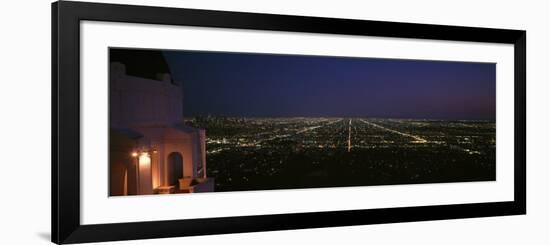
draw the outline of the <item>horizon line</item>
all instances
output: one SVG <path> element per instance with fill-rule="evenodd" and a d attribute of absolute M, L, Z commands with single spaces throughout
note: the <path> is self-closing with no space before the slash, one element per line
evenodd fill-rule
<path fill-rule="evenodd" d="M 215 115 L 196 115 L 192 116 L 184 116 L 184 120 L 189 118 L 206 117 L 213 117 L 236 118 L 346 118 L 353 119 L 357 118 L 364 119 L 389 119 L 412 120 L 426 120 L 447 121 L 489 121 L 493 122 L 497 119 L 468 119 L 446 118 L 430 118 L 408 117 L 380 117 L 374 116 L 376 117 L 346 116 L 237 116 Z"/>

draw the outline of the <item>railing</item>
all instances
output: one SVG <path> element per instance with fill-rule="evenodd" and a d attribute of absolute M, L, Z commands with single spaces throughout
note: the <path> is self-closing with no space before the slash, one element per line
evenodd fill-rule
<path fill-rule="evenodd" d="M 214 179 L 212 178 L 192 178 L 190 182 L 188 178 L 184 178 L 179 180 L 179 192 L 188 193 L 210 192 L 214 192 Z"/>

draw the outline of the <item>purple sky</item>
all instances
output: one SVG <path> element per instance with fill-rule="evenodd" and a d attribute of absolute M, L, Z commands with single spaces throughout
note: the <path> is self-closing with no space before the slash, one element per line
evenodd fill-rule
<path fill-rule="evenodd" d="M 262 117 L 318 116 L 416 118 L 433 119 L 474 119 L 495 120 L 496 65 L 492 63 L 478 63 L 339 57 L 254 54 L 240 53 L 181 51 L 163 51 L 175 80 L 183 82 L 184 96 L 184 116 L 205 115 Z"/>

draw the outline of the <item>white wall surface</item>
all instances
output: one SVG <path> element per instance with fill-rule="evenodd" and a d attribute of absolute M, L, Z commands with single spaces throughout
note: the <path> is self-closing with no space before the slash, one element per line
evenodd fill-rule
<path fill-rule="evenodd" d="M 550 68 L 550 30 L 546 24 L 550 19 L 545 1 L 482 1 L 472 0 L 450 1 L 424 0 L 388 0 L 379 2 L 342 0 L 334 1 L 304 0 L 156 0 L 119 0 L 118 3 L 126 3 L 208 9 L 348 18 L 504 28 L 527 29 L 527 111 L 528 215 L 522 216 L 483 218 L 316 229 L 236 234 L 105 243 L 110 244 L 291 244 L 299 243 L 320 244 L 473 244 L 550 244 L 548 233 L 550 225 L 550 162 L 547 153 L 547 141 L 550 137 L 548 130 L 550 115 L 548 108 L 550 101 Z M 0 181 L 2 188 L 0 207 L 0 244 L 48 244 L 50 235 L 50 34 L 50 1 L 38 0 L 5 1 L 0 11 L 0 66 L 2 87 L 0 91 L 0 133 L 3 158 Z"/>

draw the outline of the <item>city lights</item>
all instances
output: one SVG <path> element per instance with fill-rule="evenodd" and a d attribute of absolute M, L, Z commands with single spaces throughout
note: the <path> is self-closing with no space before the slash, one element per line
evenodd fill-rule
<path fill-rule="evenodd" d="M 221 191 L 259 189 L 312 187 L 325 186 L 369 185 L 439 182 L 443 180 L 447 182 L 467 180 L 494 180 L 495 150 L 495 123 L 488 121 L 459 121 L 358 118 L 237 118 L 210 117 L 189 119 L 186 123 L 207 130 L 207 147 L 208 175 L 216 177 L 216 190 Z"/>

